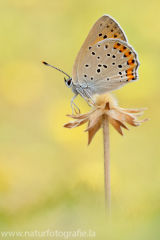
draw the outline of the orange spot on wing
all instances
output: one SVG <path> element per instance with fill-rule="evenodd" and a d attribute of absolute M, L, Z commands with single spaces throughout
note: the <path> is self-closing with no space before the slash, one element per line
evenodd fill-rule
<path fill-rule="evenodd" d="M 117 43 L 115 44 L 114 45 L 115 50 L 116 49 L 120 47 L 122 45 L 118 43 Z"/>
<path fill-rule="evenodd" d="M 128 81 L 135 79 L 134 78 L 134 76 L 133 75 L 129 75 L 128 77 Z"/>
<path fill-rule="evenodd" d="M 132 73 L 132 69 L 128 69 L 127 71 L 127 75 L 133 74 Z"/>
<path fill-rule="evenodd" d="M 126 51 L 127 48 L 124 46 L 123 45 L 120 49 L 121 53 L 122 52 Z"/>
<path fill-rule="evenodd" d="M 132 59 L 129 59 L 127 63 L 129 64 L 127 65 L 134 65 L 135 60 L 133 59 L 135 58 L 130 58 Z"/>
<path fill-rule="evenodd" d="M 125 53 L 125 57 L 129 57 L 131 54 L 131 52 L 129 51 Z"/>
<path fill-rule="evenodd" d="M 126 73 L 128 74 L 126 74 L 128 78 L 128 82 L 129 81 L 134 79 L 133 71 L 132 73 L 133 68 L 131 68 L 127 70 Z"/>

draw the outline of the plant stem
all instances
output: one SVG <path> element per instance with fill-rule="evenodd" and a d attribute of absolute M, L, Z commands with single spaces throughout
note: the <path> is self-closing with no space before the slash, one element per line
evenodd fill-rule
<path fill-rule="evenodd" d="M 109 142 L 109 119 L 107 115 L 105 114 L 104 114 L 102 119 L 103 127 L 103 131 L 104 149 L 104 180 L 105 198 L 105 205 L 107 217 L 110 218 L 111 216 L 111 195 L 110 178 L 110 159 Z"/>

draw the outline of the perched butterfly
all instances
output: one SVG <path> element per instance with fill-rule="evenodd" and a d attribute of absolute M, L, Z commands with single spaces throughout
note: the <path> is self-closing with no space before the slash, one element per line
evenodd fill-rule
<path fill-rule="evenodd" d="M 138 80 L 138 69 L 139 65 L 138 56 L 133 47 L 128 44 L 127 38 L 124 32 L 120 26 L 113 18 L 108 15 L 103 15 L 94 25 L 88 35 L 75 60 L 72 71 L 72 78 L 67 74 L 61 70 L 52 66 L 45 62 L 43 63 L 56 69 L 60 71 L 68 76 L 68 78 L 65 82 L 67 87 L 71 88 L 75 95 L 72 99 L 71 104 L 72 110 L 74 113 L 73 106 L 74 105 L 79 109 L 73 101 L 79 93 L 87 102 L 87 99 L 91 99 L 94 103 L 92 97 L 95 94 L 103 94 L 109 91 L 115 90 L 130 82 Z"/>

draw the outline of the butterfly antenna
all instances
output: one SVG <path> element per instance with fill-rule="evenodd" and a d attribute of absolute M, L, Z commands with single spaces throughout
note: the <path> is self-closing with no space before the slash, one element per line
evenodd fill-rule
<path fill-rule="evenodd" d="M 54 68 L 59 71 L 63 73 L 69 77 L 70 79 L 70 76 L 68 74 L 61 70 L 43 61 L 42 62 L 42 63 L 53 68 Z"/>

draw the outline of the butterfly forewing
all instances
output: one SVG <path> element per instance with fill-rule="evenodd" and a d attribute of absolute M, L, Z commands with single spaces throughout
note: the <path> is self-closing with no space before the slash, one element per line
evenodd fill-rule
<path fill-rule="evenodd" d="M 93 94 L 96 93 L 100 94 L 117 89 L 129 82 L 134 81 L 138 79 L 138 75 L 137 71 L 139 64 L 137 55 L 133 48 L 126 42 L 118 39 L 107 39 L 96 43 L 88 52 L 84 58 L 78 71 L 78 81 L 82 87 L 87 85 Z"/>
<path fill-rule="evenodd" d="M 112 18 L 108 15 L 103 15 L 94 25 L 90 31 L 85 41 L 78 54 L 74 63 L 72 73 L 73 81 L 74 83 L 78 83 L 79 79 L 78 78 L 78 72 L 84 58 L 88 51 L 92 49 L 93 45 L 97 44 L 96 43 L 101 41 L 105 39 L 112 38 L 117 39 L 117 38 L 127 42 L 127 39 L 124 32 L 117 22 Z"/>

